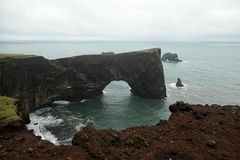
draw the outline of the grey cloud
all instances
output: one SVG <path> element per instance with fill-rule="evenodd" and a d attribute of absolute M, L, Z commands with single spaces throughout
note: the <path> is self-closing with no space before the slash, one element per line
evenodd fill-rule
<path fill-rule="evenodd" d="M 120 1 L 112 0 L 50 0 L 0 0 L 0 40 L 42 39 L 65 40 L 63 39 L 78 40 L 169 40 L 178 40 L 182 41 L 189 40 L 198 40 L 205 41 L 214 39 L 224 41 L 240 41 L 240 11 L 240 1 L 236 0 L 211 0 L 207 1 L 197 0 L 167 0 L 124 0 Z"/>

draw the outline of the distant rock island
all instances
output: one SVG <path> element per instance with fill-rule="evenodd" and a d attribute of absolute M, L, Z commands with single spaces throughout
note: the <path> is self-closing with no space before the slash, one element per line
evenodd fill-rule
<path fill-rule="evenodd" d="M 184 85 L 182 83 L 180 78 L 177 78 L 176 87 L 183 87 Z"/>
<path fill-rule="evenodd" d="M 78 101 L 85 99 L 93 98 L 102 94 L 102 90 L 113 80 L 122 80 L 127 82 L 131 88 L 131 92 L 139 96 L 147 98 L 162 99 L 166 96 L 166 91 L 163 68 L 161 61 L 159 60 L 161 56 L 161 50 L 157 48 L 145 50 L 118 54 L 112 54 L 112 52 L 106 54 L 78 56 L 53 60 L 49 60 L 39 56 L 13 55 L 0 55 L 0 95 L 13 97 L 18 99 L 25 104 L 28 110 L 33 110 L 38 107 L 52 102 L 57 100 Z"/>
<path fill-rule="evenodd" d="M 167 53 L 163 54 L 163 55 L 161 59 L 162 61 L 173 62 L 181 62 L 183 61 L 179 59 L 177 54 L 175 53 Z"/>

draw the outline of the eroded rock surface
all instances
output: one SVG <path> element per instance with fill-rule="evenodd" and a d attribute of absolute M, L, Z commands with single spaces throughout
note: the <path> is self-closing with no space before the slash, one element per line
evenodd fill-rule
<path fill-rule="evenodd" d="M 0 95 L 8 96 L 16 98 L 25 103 L 29 111 L 30 110 L 45 104 L 50 103 L 56 100 L 79 101 L 86 98 L 92 98 L 101 95 L 104 88 L 113 80 L 122 80 L 127 82 L 131 88 L 131 92 L 141 97 L 161 99 L 166 97 L 166 91 L 163 68 L 160 60 L 161 54 L 161 50 L 159 48 L 146 50 L 119 54 L 87 55 L 52 60 L 48 60 L 43 57 L 37 56 L 21 56 L 21 58 L 15 57 L 0 57 Z"/>

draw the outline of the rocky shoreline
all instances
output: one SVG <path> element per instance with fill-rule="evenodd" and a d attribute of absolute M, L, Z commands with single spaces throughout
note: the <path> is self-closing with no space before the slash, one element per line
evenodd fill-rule
<path fill-rule="evenodd" d="M 41 137 L 35 136 L 32 132 L 27 130 L 24 126 L 19 127 L 9 126 L 1 126 L 0 131 L 0 159 L 83 159 L 130 159 L 163 160 L 167 159 L 178 160 L 204 160 L 208 159 L 225 160 L 238 160 L 240 157 L 240 111 L 239 106 L 199 105 L 192 105 L 182 102 L 178 102 L 168 107 L 172 113 L 168 121 L 161 121 L 154 126 L 144 126 L 129 128 L 121 131 L 109 130 L 98 130 L 87 127 L 75 134 L 72 142 L 73 146 L 63 146 L 65 145 L 56 146 L 47 141 L 41 140 Z"/>

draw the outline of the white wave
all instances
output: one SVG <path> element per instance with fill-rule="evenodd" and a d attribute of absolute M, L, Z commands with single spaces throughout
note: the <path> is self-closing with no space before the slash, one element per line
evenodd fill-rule
<path fill-rule="evenodd" d="M 92 122 L 94 121 L 88 118 L 84 120 L 82 120 L 78 125 L 77 124 L 75 128 L 77 132 L 78 131 L 79 131 L 83 128 L 87 126 L 89 126 L 93 125 L 94 122 Z"/>
<path fill-rule="evenodd" d="M 52 102 L 55 104 L 63 105 L 67 105 L 71 102 L 68 101 L 61 100 L 57 101 Z"/>
<path fill-rule="evenodd" d="M 53 109 L 50 107 L 43 107 L 45 108 L 41 108 L 35 111 L 35 114 L 40 115 L 47 112 L 51 111 Z"/>
<path fill-rule="evenodd" d="M 103 94 L 109 93 L 105 90 L 101 91 L 103 92 Z"/>
<path fill-rule="evenodd" d="M 185 61 L 181 61 L 186 63 L 190 61 L 183 60 Z"/>
<path fill-rule="evenodd" d="M 63 121 L 63 119 L 58 119 L 49 114 L 46 116 L 40 116 L 34 113 L 31 113 L 30 115 L 31 123 L 27 125 L 28 130 L 33 129 L 35 135 L 40 136 L 41 136 L 41 139 L 50 141 L 50 142 L 54 144 L 59 145 L 58 139 L 49 131 L 45 128 L 48 126 L 56 126 L 62 123 Z"/>
<path fill-rule="evenodd" d="M 64 145 L 71 145 L 71 144 L 73 137 L 63 140 L 59 141 L 59 144 Z"/>
<path fill-rule="evenodd" d="M 78 125 L 77 124 L 75 128 L 77 132 L 78 131 L 79 131 L 86 126 L 86 124 L 80 123 Z"/>

